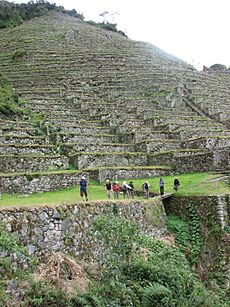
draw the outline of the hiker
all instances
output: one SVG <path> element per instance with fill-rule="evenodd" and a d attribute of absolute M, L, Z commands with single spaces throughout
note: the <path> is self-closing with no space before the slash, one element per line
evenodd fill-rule
<path fill-rule="evenodd" d="M 149 189 L 150 185 L 149 185 L 148 181 L 147 181 L 143 183 L 142 188 L 144 192 L 144 198 L 147 199 L 149 198 Z"/>
<path fill-rule="evenodd" d="M 160 195 L 162 196 L 164 193 L 164 181 L 161 177 L 159 181 Z"/>
<path fill-rule="evenodd" d="M 180 183 L 177 177 L 175 177 L 174 181 L 174 185 L 173 189 L 176 191 L 178 191 L 180 184 Z"/>
<path fill-rule="evenodd" d="M 82 198 L 82 200 L 84 200 L 84 196 L 85 196 L 85 200 L 88 201 L 87 186 L 88 184 L 86 179 L 85 176 L 82 176 L 79 184 L 80 186 L 80 195 Z"/>
<path fill-rule="evenodd" d="M 114 199 L 119 199 L 119 188 L 120 190 L 119 186 L 118 181 L 115 181 L 112 186 L 112 188 L 114 195 Z"/>
<path fill-rule="evenodd" d="M 106 181 L 105 187 L 108 198 L 111 199 L 112 193 L 112 185 L 109 178 L 107 178 Z"/>
<path fill-rule="evenodd" d="M 129 187 L 128 186 L 126 182 L 127 181 L 124 181 L 121 188 L 123 193 L 123 198 L 126 199 L 124 198 L 129 197 L 128 192 Z"/>
<path fill-rule="evenodd" d="M 130 181 L 128 187 L 129 187 L 128 192 L 129 197 L 133 199 L 134 197 L 134 185 L 132 181 Z"/>

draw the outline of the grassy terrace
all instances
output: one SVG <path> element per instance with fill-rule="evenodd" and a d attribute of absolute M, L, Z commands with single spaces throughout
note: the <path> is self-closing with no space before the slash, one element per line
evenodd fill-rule
<path fill-rule="evenodd" d="M 81 200 L 79 193 L 79 187 L 77 186 L 71 188 L 58 190 L 53 192 L 41 193 L 36 193 L 32 195 L 19 195 L 15 194 L 13 195 L 3 194 L 0 200 L 0 208 L 10 207 L 35 206 L 49 206 L 63 204 L 73 204 Z M 230 187 L 227 182 L 225 177 L 219 174 L 203 173 L 195 173 L 191 174 L 182 174 L 178 176 L 181 183 L 180 189 L 175 195 L 180 195 L 219 195 L 230 194 Z M 94 181 L 89 181 L 89 200 L 107 200 L 104 184 L 99 184 Z M 141 190 L 142 183 L 148 179 L 150 186 L 150 191 L 158 192 L 158 188 L 159 176 L 154 178 L 138 179 L 132 180 L 136 190 Z M 173 184 L 174 176 L 164 176 L 165 186 L 165 193 L 174 193 Z M 118 181 L 121 185 L 122 180 Z M 120 198 L 122 200 L 122 194 Z"/>

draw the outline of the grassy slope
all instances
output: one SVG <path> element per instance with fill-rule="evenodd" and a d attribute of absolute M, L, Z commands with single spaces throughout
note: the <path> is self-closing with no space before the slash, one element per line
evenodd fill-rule
<path fill-rule="evenodd" d="M 73 188 L 64 189 L 52 192 L 42 193 L 36 193 L 32 195 L 10 195 L 4 194 L 0 200 L 0 207 L 17 206 L 39 206 L 65 204 L 72 204 L 81 199 L 79 193 L 79 187 L 71 187 Z M 194 174 L 182 174 L 178 177 L 181 183 L 180 190 L 176 193 L 182 195 L 217 195 L 230 194 L 230 186 L 224 181 L 208 181 L 221 176 L 220 175 L 205 173 L 196 173 Z M 103 184 L 99 185 L 95 181 L 91 181 L 89 188 L 89 200 L 106 200 L 107 198 Z M 165 192 L 170 193 L 174 192 L 173 185 L 174 176 L 164 176 L 165 184 Z M 158 185 L 159 177 L 146 179 L 150 185 L 150 191 L 158 192 Z M 141 186 L 145 179 L 137 179 L 133 181 L 136 190 L 141 190 Z M 123 182 L 120 179 L 120 184 Z"/>

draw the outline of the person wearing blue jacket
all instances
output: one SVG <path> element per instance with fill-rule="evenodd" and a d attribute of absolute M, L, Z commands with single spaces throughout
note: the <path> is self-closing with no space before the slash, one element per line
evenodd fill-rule
<path fill-rule="evenodd" d="M 79 184 L 80 186 L 80 195 L 82 198 L 82 200 L 84 200 L 84 196 L 85 196 L 85 200 L 88 201 L 88 197 L 87 188 L 88 184 L 86 178 L 83 176 L 82 176 Z"/>

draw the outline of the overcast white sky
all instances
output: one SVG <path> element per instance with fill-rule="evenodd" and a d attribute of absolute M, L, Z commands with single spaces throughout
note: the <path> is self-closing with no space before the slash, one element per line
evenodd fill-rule
<path fill-rule="evenodd" d="M 75 8 L 78 13 L 83 13 L 85 20 L 104 21 L 99 15 L 106 10 L 112 15 L 114 15 L 114 19 L 109 19 L 110 22 L 117 23 L 117 28 L 125 32 L 129 38 L 136 40 L 147 41 L 189 63 L 200 69 L 203 65 L 210 66 L 216 63 L 225 64 L 228 68 L 230 65 L 230 37 L 229 33 L 230 27 L 230 0 L 135 0 L 52 0 L 48 1 L 60 5 L 67 9 Z M 15 0 L 16 3 L 29 2 L 24 0 Z"/>

